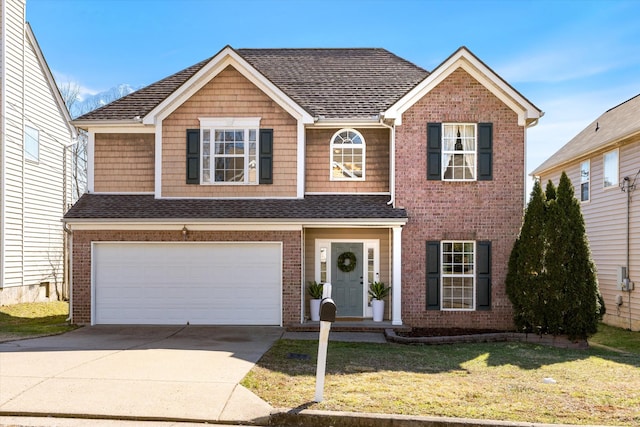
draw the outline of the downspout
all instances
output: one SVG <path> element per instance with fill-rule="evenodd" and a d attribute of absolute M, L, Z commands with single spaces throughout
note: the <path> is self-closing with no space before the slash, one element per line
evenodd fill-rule
<path fill-rule="evenodd" d="M 389 159 L 390 173 L 389 181 L 390 189 L 390 199 L 387 203 L 387 205 L 393 205 L 395 208 L 395 124 L 392 126 L 384 123 L 384 116 L 381 112 L 379 116 L 380 117 L 379 121 L 380 125 L 390 129 L 391 133 L 390 150 L 390 161 Z"/>
<path fill-rule="evenodd" d="M 626 263 L 625 261 L 626 269 L 626 275 L 625 279 L 629 282 L 630 266 L 630 225 L 631 194 L 636 188 L 636 181 L 640 173 L 639 169 L 632 182 L 629 176 L 625 176 L 622 183 L 620 185 L 621 190 L 626 193 L 627 197 L 626 216 Z M 629 325 L 629 330 L 632 330 L 632 325 L 631 288 L 627 288 L 628 295 Z"/>
<path fill-rule="evenodd" d="M 73 233 L 71 229 L 65 222 L 63 225 L 63 230 L 66 236 L 67 246 L 64 251 L 68 253 L 68 263 L 65 267 L 65 271 L 68 271 L 67 267 L 70 266 L 73 260 L 73 254 L 72 250 L 73 244 Z M 71 274 L 67 273 L 68 277 L 67 283 L 69 288 L 69 315 L 66 321 L 69 322 L 73 322 L 73 282 Z"/>
<path fill-rule="evenodd" d="M 6 58 L 6 3 L 4 0 L 0 0 L 0 25 L 1 29 L 0 48 L 0 127 L 1 134 L 0 139 L 0 289 L 4 288 L 5 270 L 5 229 L 6 193 L 5 189 L 6 165 L 6 126 L 7 122 L 6 118 L 6 67 L 7 63 Z"/>
<path fill-rule="evenodd" d="M 539 120 L 545 113 L 541 112 L 540 116 L 525 126 L 524 141 L 524 171 L 525 169 L 523 180 L 524 178 L 524 184 L 523 211 L 527 206 L 527 199 L 528 195 L 527 190 L 527 184 L 528 176 L 526 170 L 526 164 L 527 142 L 527 134 L 526 130 L 530 128 L 534 127 L 538 124 Z M 534 177 L 535 180 L 539 177 Z"/>

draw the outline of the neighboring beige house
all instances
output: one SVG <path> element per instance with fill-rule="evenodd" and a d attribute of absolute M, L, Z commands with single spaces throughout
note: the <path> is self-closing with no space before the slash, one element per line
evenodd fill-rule
<path fill-rule="evenodd" d="M 339 319 L 356 323 L 372 318 L 367 289 L 372 281 L 381 281 L 393 287 L 386 305 L 385 320 L 389 326 L 513 328 L 512 311 L 504 287 L 509 254 L 520 227 L 524 203 L 526 131 L 543 113 L 463 46 L 429 72 L 383 49 L 234 49 L 227 46 L 214 56 L 74 120 L 74 124 L 88 131 L 88 191 L 64 216 L 71 233 L 72 273 L 72 317 L 75 324 L 229 324 L 300 325 L 310 318 L 306 284 L 310 281 L 331 282 Z"/>
<path fill-rule="evenodd" d="M 551 179 L 557 185 L 562 171 L 566 172 L 574 185 L 576 197 L 580 200 L 592 254 L 598 271 L 599 286 L 605 300 L 606 310 L 604 321 L 608 324 L 636 331 L 640 330 L 640 194 L 637 190 L 640 186 L 640 94 L 605 112 L 531 173 L 544 183 Z"/>
<path fill-rule="evenodd" d="M 65 168 L 70 162 L 68 147 L 75 135 L 67 110 L 32 31 L 25 19 L 25 2 L 20 0 L 0 0 L 0 29 L 2 33 L 0 41 L 0 111 L 1 144 L 0 161 L 0 305 L 57 298 L 55 284 L 62 288 L 64 235 L 61 218 L 70 202 L 70 182 L 65 179 Z"/>

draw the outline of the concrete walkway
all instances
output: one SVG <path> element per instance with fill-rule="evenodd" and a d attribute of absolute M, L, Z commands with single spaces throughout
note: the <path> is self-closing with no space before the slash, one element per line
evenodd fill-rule
<path fill-rule="evenodd" d="M 269 419 L 272 407 L 238 384 L 260 358 L 284 332 L 280 327 L 202 327 L 196 326 L 120 327 L 95 326 L 82 328 L 63 335 L 4 343 L 0 344 L 0 416 L 15 415 L 50 415 L 75 417 L 123 419 L 253 423 L 259 423 Z"/>

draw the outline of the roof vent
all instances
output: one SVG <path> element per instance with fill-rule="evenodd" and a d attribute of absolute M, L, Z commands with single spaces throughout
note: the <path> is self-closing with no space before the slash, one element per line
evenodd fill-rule
<path fill-rule="evenodd" d="M 599 122 L 597 122 L 596 125 L 595 131 L 597 132 L 599 129 Z"/>

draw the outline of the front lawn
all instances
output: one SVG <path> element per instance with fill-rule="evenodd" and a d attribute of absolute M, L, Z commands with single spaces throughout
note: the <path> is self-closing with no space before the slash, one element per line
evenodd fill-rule
<path fill-rule="evenodd" d="M 26 303 L 4 306 L 0 306 L 0 342 L 33 337 L 59 334 L 76 328 L 67 322 L 69 307 L 67 302 L 55 301 L 57 302 L 35 303 Z"/>
<path fill-rule="evenodd" d="M 488 343 L 429 346 L 390 344 L 375 344 L 330 342 L 323 403 L 312 403 L 314 397 L 317 341 L 281 340 L 263 357 L 243 381 L 243 385 L 277 408 L 309 407 L 309 409 L 473 418 L 548 423 L 640 426 L 640 354 L 621 353 L 597 348 L 586 350 L 569 350 L 524 343 Z"/>

